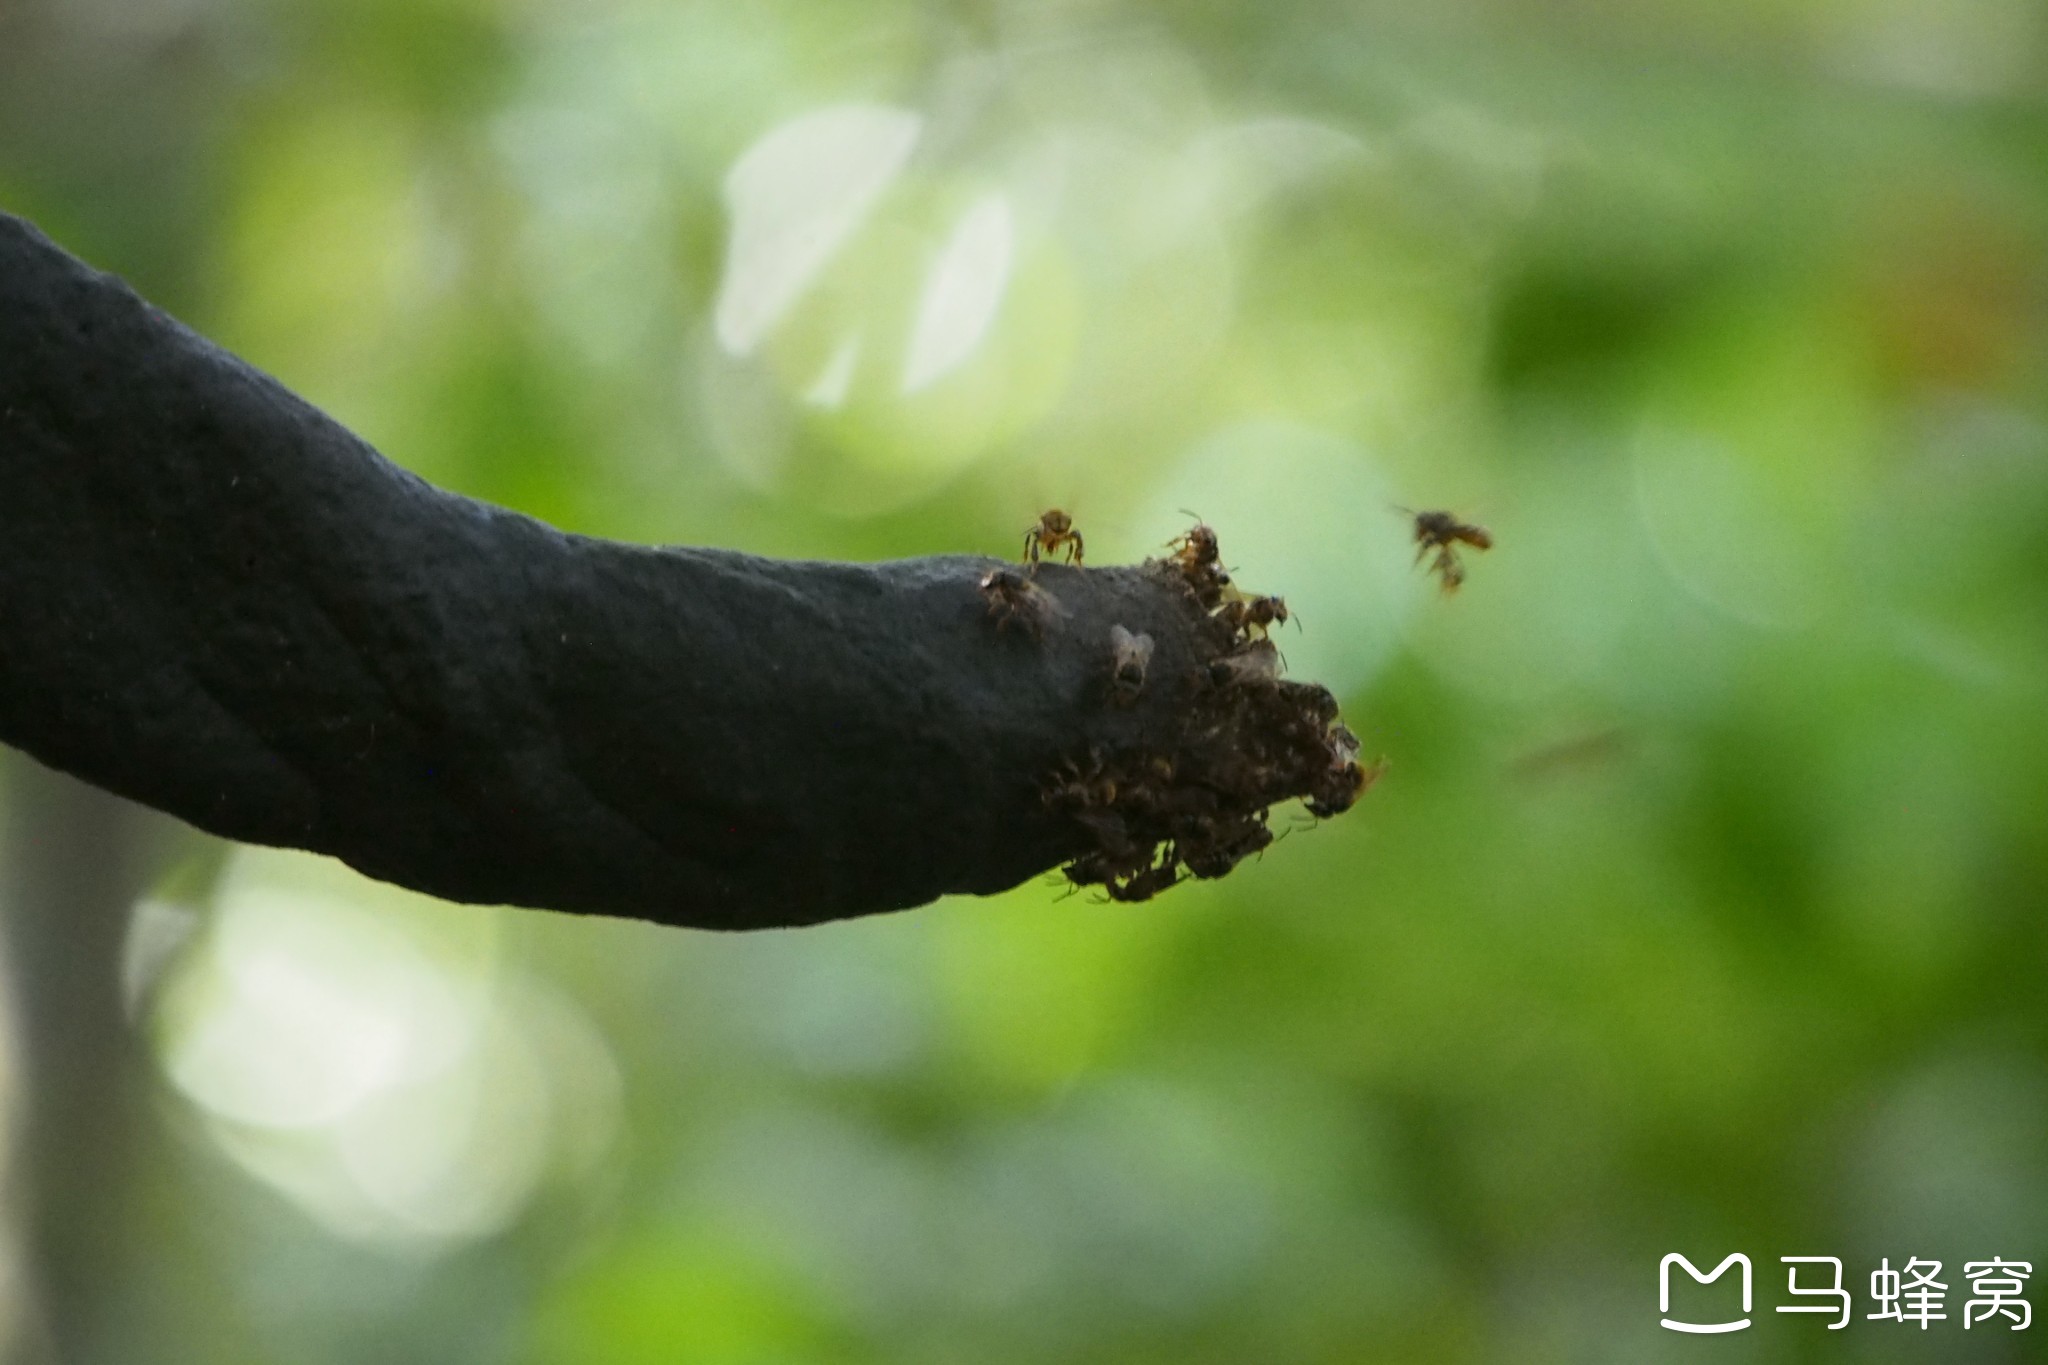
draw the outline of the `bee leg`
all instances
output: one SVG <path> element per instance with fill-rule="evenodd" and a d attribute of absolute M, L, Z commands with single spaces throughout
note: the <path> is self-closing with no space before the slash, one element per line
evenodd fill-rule
<path fill-rule="evenodd" d="M 1440 575 L 1442 591 L 1447 594 L 1456 592 L 1464 579 L 1464 573 L 1461 562 L 1448 546 L 1440 552 L 1436 567 Z"/>
<path fill-rule="evenodd" d="M 1078 565 L 1082 563 L 1084 546 L 1082 536 L 1077 532 L 1072 532 L 1071 537 L 1072 545 L 1070 557 L 1072 563 Z"/>

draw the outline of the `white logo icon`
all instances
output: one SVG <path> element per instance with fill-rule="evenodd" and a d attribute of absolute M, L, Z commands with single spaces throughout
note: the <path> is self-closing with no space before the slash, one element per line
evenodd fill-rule
<path fill-rule="evenodd" d="M 1673 1331 L 1698 1334 L 1719 1334 L 1745 1329 L 1751 1325 L 1749 1317 L 1753 1302 L 1752 1269 L 1750 1259 L 1742 1253 L 1731 1253 L 1709 1273 L 1703 1273 L 1684 1256 L 1673 1252 L 1665 1256 L 1660 1264 L 1659 1279 L 1659 1298 L 1662 1326 Z M 1733 1265 L 1739 1265 L 1741 1270 L 1741 1307 L 1745 1316 L 1735 1321 L 1704 1324 L 1680 1321 L 1669 1318 L 1671 1270 L 1674 1264 L 1680 1266 L 1698 1283 L 1707 1284 L 1716 1280 Z"/>

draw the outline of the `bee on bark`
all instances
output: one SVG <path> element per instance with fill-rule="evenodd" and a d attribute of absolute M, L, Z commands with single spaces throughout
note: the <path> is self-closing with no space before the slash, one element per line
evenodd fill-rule
<path fill-rule="evenodd" d="M 1356 761 L 1361 750 L 1361 743 L 1355 733 L 1347 726 L 1340 723 L 1330 727 L 1327 734 L 1327 743 L 1331 756 L 1332 767 L 1339 766 Z"/>
<path fill-rule="evenodd" d="M 1073 819 L 1095 836 L 1102 855 L 1111 867 L 1125 867 L 1140 863 L 1147 857 L 1150 844 L 1140 844 L 1133 835 L 1126 821 L 1112 810 L 1096 809 L 1077 812 Z"/>
<path fill-rule="evenodd" d="M 1048 807 L 1077 814 L 1113 805 L 1117 792 L 1116 783 L 1110 778 L 1092 779 L 1075 778 L 1052 781 L 1041 790 L 1041 802 Z"/>
<path fill-rule="evenodd" d="M 1077 886 L 1103 883 L 1117 875 L 1116 863 L 1106 851 L 1096 850 L 1077 857 L 1064 869 L 1069 880 Z"/>
<path fill-rule="evenodd" d="M 997 567 L 988 571 L 980 581 L 979 590 L 987 603 L 987 612 L 999 632 L 1015 627 L 1033 639 L 1040 639 L 1052 615 L 1049 597 L 1023 574 L 1006 567 Z"/>
<path fill-rule="evenodd" d="M 1307 714 L 1314 717 L 1315 722 L 1326 730 L 1339 716 L 1339 707 L 1336 697 L 1324 687 L 1314 685 L 1304 693 L 1308 709 Z"/>
<path fill-rule="evenodd" d="M 1283 598 L 1275 596 L 1236 597 L 1225 602 L 1214 614 L 1236 633 L 1249 637 L 1254 630 L 1263 639 L 1272 625 L 1286 623 L 1291 617 Z"/>
<path fill-rule="evenodd" d="M 1382 758 L 1369 765 L 1361 765 L 1355 757 L 1333 762 L 1304 804 L 1309 814 L 1319 819 L 1327 819 L 1347 811 L 1375 783 L 1388 767 L 1387 759 Z"/>
<path fill-rule="evenodd" d="M 1223 822 L 1207 820 L 1197 822 L 1201 838 L 1195 843 L 1181 847 L 1182 858 L 1191 874 L 1199 878 L 1219 878 L 1227 874 L 1243 859 L 1260 853 L 1275 841 L 1262 811 Z"/>
<path fill-rule="evenodd" d="M 1053 508 L 1046 511 L 1035 525 L 1024 534 L 1024 559 L 1031 565 L 1036 566 L 1042 557 L 1056 554 L 1063 545 L 1067 548 L 1069 562 L 1078 565 L 1082 563 L 1084 546 L 1081 534 L 1074 529 L 1071 517 L 1059 508 Z"/>
<path fill-rule="evenodd" d="M 1119 896 L 1117 890 L 1157 875 L 1160 869 L 1155 863 L 1155 849 L 1149 844 L 1141 846 L 1125 840 L 1112 847 L 1098 848 L 1075 859 L 1064 868 L 1068 878 L 1079 885 L 1102 885 L 1113 899 L 1141 900 L 1152 894 Z M 1175 861 L 1169 855 L 1163 867 L 1172 868 Z"/>
<path fill-rule="evenodd" d="M 1167 548 L 1171 553 L 1168 562 L 1177 569 L 1204 609 L 1214 610 L 1232 587 L 1230 577 L 1220 563 L 1220 546 L 1214 529 L 1198 520 L 1188 531 L 1168 543 Z"/>
<path fill-rule="evenodd" d="M 1282 663 L 1278 649 L 1268 640 L 1261 639 L 1234 653 L 1213 661 L 1208 666 L 1208 681 L 1219 687 L 1234 684 L 1270 683 L 1278 680 Z"/>
<path fill-rule="evenodd" d="M 1218 566 L 1220 555 L 1219 541 L 1213 529 L 1199 520 L 1188 531 L 1168 542 L 1167 547 L 1172 552 L 1171 561 L 1186 574 L 1211 571 Z"/>
<path fill-rule="evenodd" d="M 1484 527 L 1462 522 L 1451 512 L 1440 510 L 1413 512 L 1403 508 L 1399 510 L 1413 518 L 1413 533 L 1418 547 L 1415 562 L 1419 564 L 1432 550 L 1436 553 L 1430 567 L 1438 575 L 1442 591 L 1447 594 L 1455 592 L 1465 579 L 1464 567 L 1457 553 L 1458 545 L 1463 544 L 1480 551 L 1489 550 L 1493 544 L 1491 534 Z"/>
<path fill-rule="evenodd" d="M 1136 700 L 1144 685 L 1148 666 L 1154 650 L 1154 642 L 1150 634 L 1133 634 L 1120 625 L 1113 625 L 1111 629 L 1112 659 L 1111 698 L 1116 704 L 1127 705 Z"/>
<path fill-rule="evenodd" d="M 1148 866 L 1122 877 L 1111 877 L 1104 882 L 1104 888 L 1111 901 L 1130 903 L 1144 901 L 1177 884 L 1183 878 L 1175 858 L 1171 852 L 1157 865 Z"/>
<path fill-rule="evenodd" d="M 1073 758 L 1065 759 L 1043 790 L 1042 799 L 1046 805 L 1077 812 L 1114 806 L 1119 794 L 1119 783 L 1105 768 L 1099 755 L 1091 749 L 1085 765 Z"/>

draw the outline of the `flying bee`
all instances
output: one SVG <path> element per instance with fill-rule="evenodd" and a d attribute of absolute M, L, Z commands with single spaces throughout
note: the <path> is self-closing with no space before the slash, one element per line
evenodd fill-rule
<path fill-rule="evenodd" d="M 1150 634 L 1133 634 L 1120 625 L 1113 625 L 1110 632 L 1112 649 L 1111 698 L 1116 704 L 1127 705 L 1134 701 L 1144 686 L 1147 670 L 1154 648 L 1154 642 Z"/>
<path fill-rule="evenodd" d="M 1084 544 L 1081 534 L 1074 529 L 1071 517 L 1059 508 L 1053 508 L 1046 511 L 1035 525 L 1026 532 L 1024 539 L 1024 555 L 1026 562 L 1035 566 L 1043 556 L 1050 556 L 1057 553 L 1061 546 L 1067 546 L 1069 561 L 1077 565 L 1082 564 Z"/>
<path fill-rule="evenodd" d="M 998 566 L 989 570 L 980 581 L 979 590 L 988 604 L 987 615 L 994 620 L 999 633 L 1015 626 L 1034 640 L 1042 637 L 1052 611 L 1049 597 L 1023 574 L 1007 567 Z"/>
<path fill-rule="evenodd" d="M 1492 548 L 1493 539 L 1485 527 L 1461 522 L 1449 511 L 1438 510 L 1412 513 L 1415 537 L 1420 547 L 1417 558 L 1429 549 L 1463 543 L 1482 551 Z"/>
<path fill-rule="evenodd" d="M 1489 550 L 1493 544 L 1491 534 L 1484 527 L 1461 522 L 1453 513 L 1441 510 L 1412 512 L 1405 508 L 1396 508 L 1413 518 L 1413 533 L 1418 547 L 1415 562 L 1419 563 L 1434 549 L 1435 555 L 1430 567 L 1439 577 L 1442 591 L 1447 594 L 1455 592 L 1465 579 L 1464 567 L 1457 553 L 1457 545 L 1463 544 L 1480 551 Z"/>
<path fill-rule="evenodd" d="M 1543 746 L 1523 755 L 1512 763 L 1511 769 L 1516 776 L 1526 779 L 1551 779 L 1576 771 L 1590 771 L 1625 758 L 1633 747 L 1633 737 L 1621 727 L 1609 727 Z"/>
<path fill-rule="evenodd" d="M 1263 639 L 1272 625 L 1285 623 L 1291 618 L 1284 599 L 1276 596 L 1232 597 L 1214 614 L 1235 632 L 1247 636 L 1254 630 Z"/>

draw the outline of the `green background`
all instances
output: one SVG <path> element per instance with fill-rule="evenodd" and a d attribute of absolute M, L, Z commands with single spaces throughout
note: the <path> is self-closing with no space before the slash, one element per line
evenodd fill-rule
<path fill-rule="evenodd" d="M 631 0 L 11 0 L 0 12 L 0 204 L 302 392 L 424 477 L 585 533 L 817 558 L 1011 552 L 1042 507 L 1066 506 L 1101 562 L 1152 554 L 1199 511 L 1243 583 L 1288 597 L 1291 673 L 1328 682 L 1386 776 L 1347 817 L 1291 833 L 1256 864 L 1133 907 L 1035 885 L 859 923 L 739 938 L 425 902 L 306 856 L 233 849 L 105 810 L 8 755 L 11 857 L 56 879 L 13 873 L 16 973 L 53 971 L 36 902 L 118 854 L 135 868 L 126 945 L 83 966 L 127 1001 L 83 1106 L 55 1107 L 16 1070 L 11 1113 L 47 1144 L 16 1152 L 11 1332 L 118 1362 L 1499 1362 L 2035 1359 L 2041 1332 L 1961 1327 L 1965 1259 L 2048 1260 L 2048 202 L 2048 10 L 2024 0 L 1570 0 L 1566 3 L 636 3 Z M 1756 1326 L 1701 1340 L 1657 1327 L 1658 1260 L 1756 1261 Z M 1457 508 L 1496 534 L 1454 598 L 1414 570 L 1398 505 Z M 1950 1318 L 1926 1331 L 1864 1320 L 1871 1269 L 1941 1257 Z M 1782 1315 L 1785 1254 L 1843 1257 L 1856 1324 Z M 39 1307 L 38 1265 L 66 1254 L 74 1284 Z M 79 1169 L 48 1167 L 53 1127 Z M 1674 1311 L 1727 1305 L 1688 1286 Z"/>

